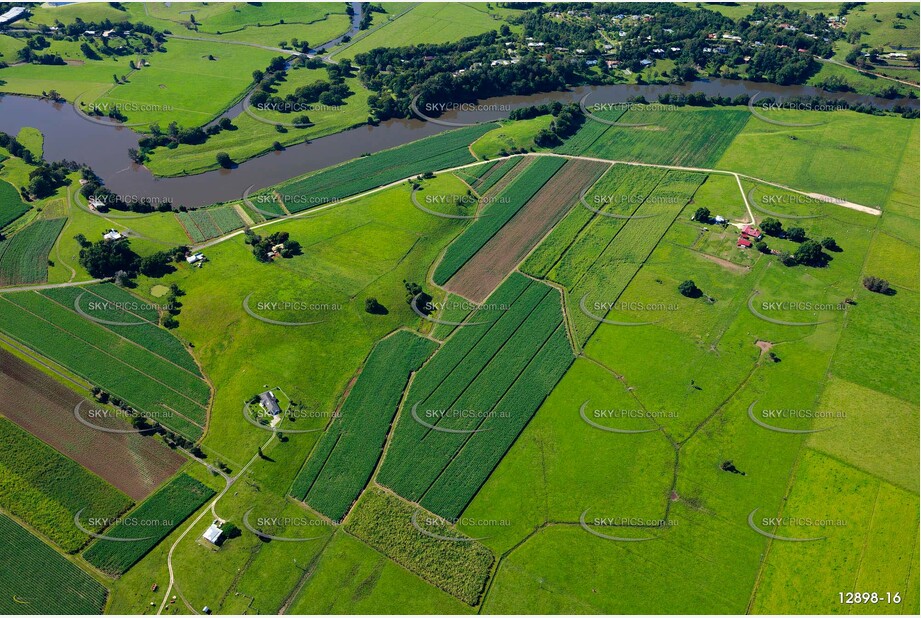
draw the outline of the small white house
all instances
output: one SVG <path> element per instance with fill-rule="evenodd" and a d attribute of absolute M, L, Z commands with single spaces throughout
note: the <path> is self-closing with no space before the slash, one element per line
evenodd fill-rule
<path fill-rule="evenodd" d="M 197 252 L 199 253 L 192 254 L 186 257 L 186 261 L 190 264 L 194 264 L 198 262 L 203 261 L 205 257 L 202 252 Z"/>
<path fill-rule="evenodd" d="M 111 241 L 115 241 L 123 238 L 123 235 L 114 229 L 111 229 L 106 231 L 103 235 L 104 240 Z"/>
<path fill-rule="evenodd" d="M 726 223 L 726 219 L 720 215 L 716 215 L 714 218 L 715 223 L 719 224 L 723 224 Z"/>
<path fill-rule="evenodd" d="M 104 202 L 95 197 L 90 197 L 88 200 L 88 204 L 92 209 L 97 210 L 103 209 L 105 206 Z"/>

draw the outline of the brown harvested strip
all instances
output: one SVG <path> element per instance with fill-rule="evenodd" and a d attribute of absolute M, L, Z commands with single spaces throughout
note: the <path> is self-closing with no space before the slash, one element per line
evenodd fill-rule
<path fill-rule="evenodd" d="M 110 417 L 88 419 L 90 411 L 99 407 L 6 350 L 0 348 L 0 412 L 5 417 L 119 489 L 136 501 L 142 500 L 179 469 L 186 459 L 152 437 L 145 437 L 138 434 L 116 434 L 93 429 L 82 424 L 74 416 L 74 407 L 82 401 L 81 412 L 90 422 L 104 427 L 124 429 L 131 428 L 127 423 Z"/>
<path fill-rule="evenodd" d="M 583 189 L 591 185 L 608 167 L 607 163 L 579 160 L 570 160 L 453 276 L 445 285 L 446 289 L 476 302 L 482 302 L 517 266 L 531 250 L 563 217 L 576 202 Z"/>

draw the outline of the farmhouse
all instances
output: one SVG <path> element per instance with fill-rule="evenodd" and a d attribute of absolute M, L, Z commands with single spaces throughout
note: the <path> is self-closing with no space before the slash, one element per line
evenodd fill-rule
<path fill-rule="evenodd" d="M 104 209 L 105 205 L 103 201 L 100 200 L 94 196 L 88 199 L 88 203 L 92 210 L 97 210 Z"/>
<path fill-rule="evenodd" d="M 746 248 L 750 248 L 752 245 L 751 241 L 743 237 L 740 237 L 737 242 L 737 246 L 739 247 Z"/>
<path fill-rule="evenodd" d="M 760 240 L 762 236 L 762 232 L 755 228 L 750 225 L 746 225 L 742 230 L 742 238 L 753 240 Z"/>
<path fill-rule="evenodd" d="M 261 406 L 265 411 L 274 416 L 278 415 L 281 411 L 277 399 L 271 391 L 265 391 L 259 395 L 260 403 Z"/>
<path fill-rule="evenodd" d="M 219 525 L 219 521 L 215 520 L 202 535 L 202 539 L 215 546 L 219 544 L 223 533 Z"/>

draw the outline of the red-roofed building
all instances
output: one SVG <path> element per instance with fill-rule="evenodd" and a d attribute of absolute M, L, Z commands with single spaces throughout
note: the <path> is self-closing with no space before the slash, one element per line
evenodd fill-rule
<path fill-rule="evenodd" d="M 746 225 L 742 230 L 742 234 L 743 238 L 758 240 L 762 237 L 762 232 L 755 228 L 750 225 Z"/>
<path fill-rule="evenodd" d="M 751 241 L 748 240 L 742 237 L 741 236 L 737 242 L 737 246 L 739 247 L 750 248 L 752 245 Z"/>

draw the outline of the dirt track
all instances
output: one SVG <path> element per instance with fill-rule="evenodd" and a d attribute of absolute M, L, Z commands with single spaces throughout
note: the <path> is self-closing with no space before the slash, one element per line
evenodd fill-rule
<path fill-rule="evenodd" d="M 0 349 L 0 414 L 102 478 L 135 500 L 142 500 L 184 463 L 185 458 L 153 438 L 133 433 L 119 434 L 92 429 L 81 423 L 74 417 L 74 407 L 83 400 L 82 411 L 85 419 L 97 406 L 6 350 Z M 95 419 L 91 422 L 106 427 L 131 428 L 126 422 L 118 419 Z"/>
<path fill-rule="evenodd" d="M 445 289 L 479 303 L 486 299 L 489 295 L 548 232 L 559 222 L 576 202 L 582 190 L 594 182 L 607 168 L 609 164 L 590 161 L 572 160 L 567 163 L 446 283 Z"/>

